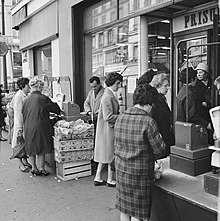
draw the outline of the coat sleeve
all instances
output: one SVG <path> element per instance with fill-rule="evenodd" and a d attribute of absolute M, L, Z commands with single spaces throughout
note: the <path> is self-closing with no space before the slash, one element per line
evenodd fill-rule
<path fill-rule="evenodd" d="M 89 91 L 89 92 L 85 101 L 84 102 L 84 109 L 86 113 L 93 111 L 92 110 L 90 104 L 91 106 L 91 99 L 92 91 Z"/>
<path fill-rule="evenodd" d="M 108 96 L 106 96 L 105 99 L 102 100 L 103 115 L 103 119 L 108 122 L 108 123 L 113 124 L 116 122 L 118 115 L 119 114 L 114 114 L 113 103 L 112 99 L 113 99 L 112 97 Z"/>
<path fill-rule="evenodd" d="M 16 128 L 18 128 L 22 129 L 23 127 L 23 117 L 22 113 L 23 101 L 21 97 L 19 96 L 17 96 L 15 95 L 13 103 L 14 117 L 14 123 L 16 126 Z"/>
<path fill-rule="evenodd" d="M 158 128 L 155 121 L 153 120 L 151 120 L 148 125 L 146 130 L 145 131 L 145 135 L 147 138 L 154 154 L 158 154 L 162 153 L 165 149 L 165 144 L 160 133 L 159 134 Z"/>
<path fill-rule="evenodd" d="M 56 114 L 60 114 L 61 111 L 59 105 L 58 104 L 53 102 L 47 97 L 46 98 L 46 107 L 45 107 L 48 112 L 51 112 Z"/>

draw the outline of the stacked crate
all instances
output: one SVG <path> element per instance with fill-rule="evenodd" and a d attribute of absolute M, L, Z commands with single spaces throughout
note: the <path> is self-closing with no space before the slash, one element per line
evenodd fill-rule
<path fill-rule="evenodd" d="M 91 175 L 91 159 L 93 158 L 94 140 L 94 126 L 92 125 L 89 129 L 81 133 L 77 133 L 73 131 L 67 134 L 62 133 L 59 127 L 55 126 L 54 129 L 54 155 L 56 163 L 56 171 L 57 177 L 65 181 L 77 178 Z"/>

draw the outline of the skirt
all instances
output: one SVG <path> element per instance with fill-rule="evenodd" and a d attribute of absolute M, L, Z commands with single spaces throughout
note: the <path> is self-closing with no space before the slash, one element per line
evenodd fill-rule
<path fill-rule="evenodd" d="M 140 175 L 128 174 L 116 169 L 116 207 L 119 211 L 124 213 L 130 216 L 140 219 L 149 219 L 150 217 L 152 201 L 152 196 L 153 188 L 152 190 L 153 182 L 153 175 Z"/>

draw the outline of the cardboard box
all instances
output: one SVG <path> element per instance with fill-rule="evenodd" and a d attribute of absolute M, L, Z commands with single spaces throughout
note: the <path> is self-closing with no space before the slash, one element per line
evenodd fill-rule
<path fill-rule="evenodd" d="M 80 162 L 76 162 L 58 163 L 57 161 L 56 166 L 56 174 L 58 178 L 64 181 L 66 181 L 82 177 L 90 176 L 92 174 L 91 171 L 91 162 L 89 161 L 78 161 Z"/>
<path fill-rule="evenodd" d="M 192 176 L 196 176 L 207 172 L 211 171 L 211 156 L 204 157 L 197 159 L 192 159 L 184 158 L 184 157 L 172 154 L 170 154 L 170 169 L 171 169 L 187 174 Z"/>
<path fill-rule="evenodd" d="M 219 187 L 220 179 L 220 174 L 218 173 L 219 174 L 207 173 L 209 174 L 205 174 L 203 178 L 204 178 L 204 188 L 205 192 L 206 192 L 215 196 L 219 196 L 219 191 L 220 185 Z"/>
<path fill-rule="evenodd" d="M 175 124 L 175 146 L 183 148 L 189 150 L 195 150 L 204 147 L 208 146 L 208 134 L 206 128 L 200 125 L 196 125 L 191 123 L 181 122 L 177 121 Z"/>
<path fill-rule="evenodd" d="M 170 151 L 172 154 L 177 155 L 190 159 L 197 159 L 209 156 L 211 156 L 211 155 L 213 151 L 211 151 L 211 150 L 207 148 L 209 147 L 204 147 L 199 149 L 193 150 L 189 150 L 175 146 L 171 146 Z"/>

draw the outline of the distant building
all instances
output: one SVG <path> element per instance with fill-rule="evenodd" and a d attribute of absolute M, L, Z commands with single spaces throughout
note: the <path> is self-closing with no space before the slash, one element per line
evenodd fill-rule
<path fill-rule="evenodd" d="M 20 40 L 19 39 L 19 33 L 16 29 L 12 29 L 12 24 L 11 7 L 16 4 L 19 0 L 5 0 L 4 4 L 4 8 L 5 28 L 5 34 L 3 37 L 2 32 L 2 3 L 0 0 L 0 22 L 0 42 L 5 42 L 8 47 L 8 52 L 6 55 L 7 78 L 7 82 L 10 84 L 12 82 L 17 80 L 15 79 L 22 76 L 22 55 L 19 49 Z M 0 81 L 2 84 L 3 80 L 3 67 L 2 63 L 3 61 L 2 57 L 0 57 Z"/>

